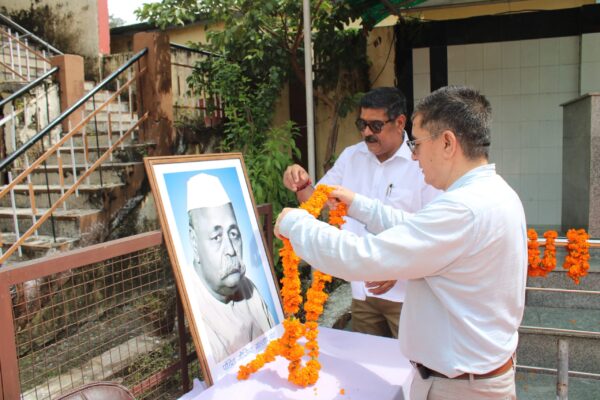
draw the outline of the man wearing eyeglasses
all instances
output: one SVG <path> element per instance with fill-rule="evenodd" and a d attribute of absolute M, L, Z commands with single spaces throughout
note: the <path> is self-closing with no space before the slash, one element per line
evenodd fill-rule
<path fill-rule="evenodd" d="M 410 398 L 414 400 L 467 399 L 516 399 L 514 355 L 518 344 L 518 329 L 523 317 L 528 256 L 525 214 L 518 194 L 495 172 L 495 165 L 488 162 L 491 131 L 491 104 L 480 92 L 464 87 L 444 87 L 433 92 L 417 104 L 413 116 L 413 140 L 410 145 L 428 183 L 444 192 L 417 213 L 407 213 L 343 188 L 336 188 L 330 196 L 349 205 L 348 215 L 366 223 L 371 234 L 363 237 L 340 231 L 315 219 L 303 210 L 284 209 L 276 221 L 276 236 L 289 238 L 296 253 L 309 263 L 321 266 L 323 272 L 346 279 L 409 279 L 400 325 L 399 339 L 401 351 L 413 364 L 417 372 L 412 381 Z"/>
<path fill-rule="evenodd" d="M 362 141 L 345 149 L 332 167 L 318 183 L 330 185 L 340 185 L 369 197 L 378 199 L 384 203 L 414 213 L 438 195 L 439 191 L 426 184 L 417 163 L 412 160 L 409 148 L 404 144 L 407 140 L 407 135 L 404 129 L 406 122 L 406 99 L 401 91 L 392 87 L 381 87 L 372 90 L 364 95 L 360 102 L 360 116 L 356 121 L 356 125 L 362 137 Z M 386 280 L 382 281 L 351 281 L 353 299 L 351 308 L 352 314 L 351 322 L 353 331 L 387 337 L 398 338 L 398 323 L 407 283 L 403 280 Z M 287 168 L 283 177 L 284 186 L 295 192 L 300 203 L 309 198 L 313 191 L 308 173 L 300 166 L 296 164 Z M 342 228 L 361 236 L 367 234 L 366 226 L 350 217 Z"/>

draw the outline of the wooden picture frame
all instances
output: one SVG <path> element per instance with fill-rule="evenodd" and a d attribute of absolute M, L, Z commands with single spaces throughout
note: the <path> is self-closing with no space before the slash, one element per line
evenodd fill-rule
<path fill-rule="evenodd" d="M 279 336 L 279 325 L 284 319 L 280 296 L 271 256 L 266 247 L 242 155 L 237 153 L 182 156 L 146 157 L 144 161 L 177 285 L 206 383 L 210 386 L 234 368 L 239 361 L 262 351 L 270 340 Z"/>

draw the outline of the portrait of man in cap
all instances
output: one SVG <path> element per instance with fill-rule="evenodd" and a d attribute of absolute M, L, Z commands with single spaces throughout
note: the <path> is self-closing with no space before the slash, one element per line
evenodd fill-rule
<path fill-rule="evenodd" d="M 263 298 L 256 286 L 246 275 L 246 267 L 243 257 L 243 239 L 231 200 L 218 177 L 203 172 L 190 177 L 187 181 L 187 212 L 189 220 L 189 238 L 193 256 L 193 289 L 202 305 L 200 315 L 206 331 L 214 359 L 219 362 L 263 334 L 275 325 L 274 321 Z"/>

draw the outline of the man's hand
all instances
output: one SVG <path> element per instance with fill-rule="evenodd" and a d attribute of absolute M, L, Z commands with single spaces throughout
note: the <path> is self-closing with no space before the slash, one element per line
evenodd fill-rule
<path fill-rule="evenodd" d="M 329 202 L 333 201 L 337 201 L 345 203 L 349 207 L 350 207 L 355 197 L 355 193 L 341 186 L 333 186 L 334 190 L 329 194 Z M 332 203 L 329 208 L 334 208 Z"/>
<path fill-rule="evenodd" d="M 286 169 L 283 176 L 283 183 L 285 187 L 294 192 L 296 192 L 305 188 L 312 183 L 309 175 L 304 168 L 297 164 L 293 164 Z"/>
<path fill-rule="evenodd" d="M 365 285 L 369 292 L 376 295 L 380 295 L 385 293 L 389 291 L 395 284 L 397 280 L 390 280 L 388 281 L 369 281 L 365 282 Z"/>
<path fill-rule="evenodd" d="M 294 209 L 292 208 L 284 208 L 278 216 L 274 227 L 274 235 L 280 239 L 281 239 L 285 238 L 280 234 L 279 229 L 281 220 L 285 217 L 286 214 L 292 210 Z"/>

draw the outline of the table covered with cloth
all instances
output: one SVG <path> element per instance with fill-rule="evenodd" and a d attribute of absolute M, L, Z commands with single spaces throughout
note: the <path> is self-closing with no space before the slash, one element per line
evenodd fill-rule
<path fill-rule="evenodd" d="M 319 331 L 320 362 L 322 367 L 319 380 L 315 385 L 304 388 L 299 387 L 287 381 L 287 371 L 288 361 L 280 356 L 244 381 L 238 381 L 236 367 L 207 390 L 201 385 L 196 384 L 193 389 L 179 400 L 240 399 L 270 400 L 275 399 L 352 399 L 405 400 L 409 398 L 410 384 L 414 372 L 409 362 L 400 352 L 397 340 L 393 339 L 321 327 Z"/>

